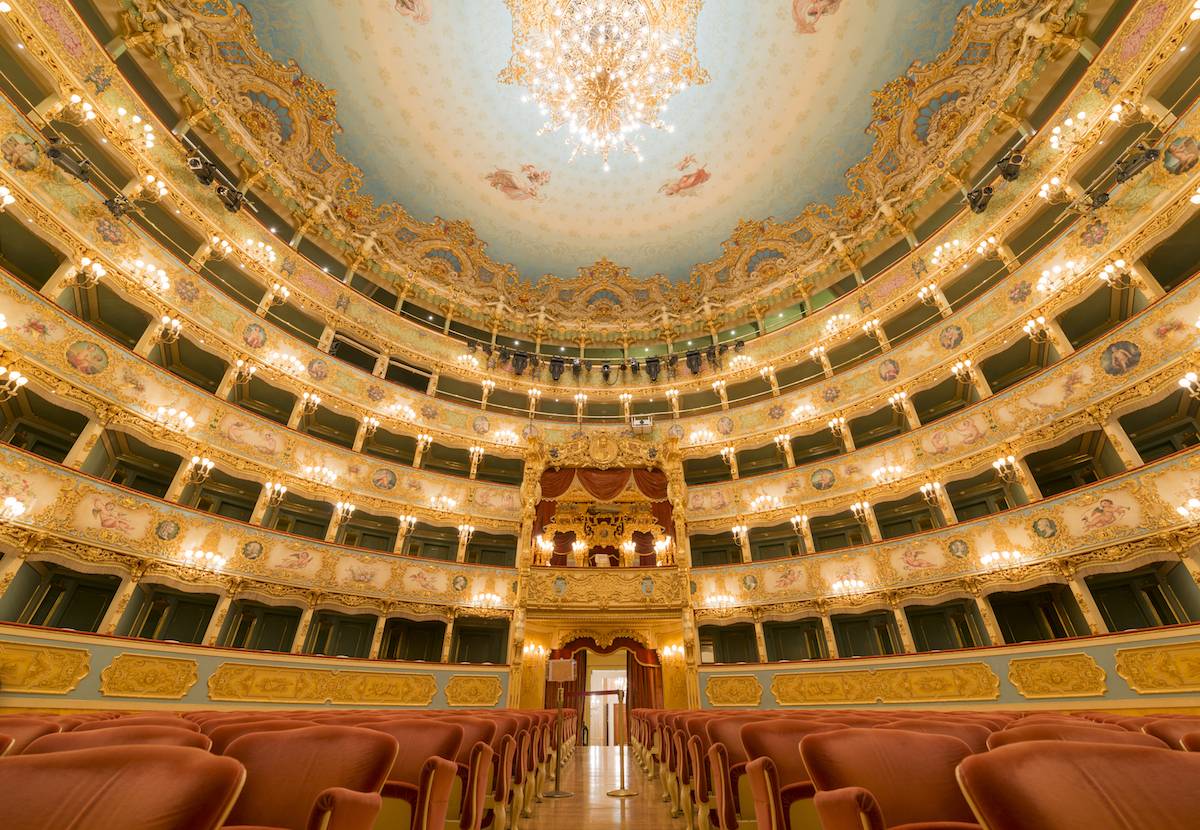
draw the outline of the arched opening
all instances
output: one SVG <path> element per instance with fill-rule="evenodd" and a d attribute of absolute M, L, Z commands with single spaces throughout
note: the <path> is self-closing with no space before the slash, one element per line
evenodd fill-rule
<path fill-rule="evenodd" d="M 624 705 L 631 708 L 661 708 L 663 704 L 663 683 L 661 662 L 656 651 L 630 637 L 617 637 L 602 645 L 592 637 L 577 637 L 550 652 L 550 659 L 570 659 L 576 662 L 573 680 L 562 683 L 564 707 L 576 709 L 581 727 L 587 726 L 589 745 L 608 746 L 626 742 Z M 555 705 L 559 684 L 548 680 L 546 684 L 545 699 L 548 705 Z M 616 690 L 625 691 L 625 704 L 618 704 Z"/>

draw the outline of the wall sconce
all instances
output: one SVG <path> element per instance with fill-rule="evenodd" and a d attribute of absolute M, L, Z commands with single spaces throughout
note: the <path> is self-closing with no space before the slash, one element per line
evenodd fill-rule
<path fill-rule="evenodd" d="M 188 481 L 193 484 L 198 484 L 202 483 L 208 479 L 214 467 L 214 463 L 206 457 L 193 456 L 190 461 L 186 471 Z"/>
<path fill-rule="evenodd" d="M 287 492 L 288 488 L 280 482 L 267 481 L 264 485 L 264 490 L 267 505 L 272 507 L 280 504 Z"/>
<path fill-rule="evenodd" d="M 375 435 L 381 423 L 377 417 L 373 416 L 365 416 L 362 421 L 363 434 L 365 438 L 369 438 Z"/>
<path fill-rule="evenodd" d="M 731 532 L 735 540 L 741 543 L 748 533 L 748 526 L 741 524 L 731 526 Z"/>
<path fill-rule="evenodd" d="M 1073 200 L 1074 195 L 1070 187 L 1064 184 L 1060 177 L 1055 176 L 1040 185 L 1038 197 L 1050 204 L 1063 204 Z"/>
<path fill-rule="evenodd" d="M 15 521 L 25 514 L 27 509 L 25 503 L 17 498 L 12 496 L 6 496 L 0 504 L 0 520 L 7 521 Z"/>
<path fill-rule="evenodd" d="M 736 456 L 736 449 L 732 446 L 724 446 L 720 451 L 720 455 L 722 459 L 727 466 L 731 466 Z"/>
<path fill-rule="evenodd" d="M 636 549 L 635 543 L 631 540 L 627 540 L 621 543 L 621 548 L 626 557 L 627 561 L 631 561 Z"/>
<path fill-rule="evenodd" d="M 172 407 L 159 406 L 157 409 L 155 421 L 173 431 L 184 432 L 191 430 L 195 425 L 195 421 L 185 410 Z"/>
<path fill-rule="evenodd" d="M 139 141 L 145 150 L 152 150 L 157 142 L 153 126 L 142 119 L 139 115 L 129 112 L 123 107 L 117 107 L 117 125 L 125 129 L 134 141 Z"/>
<path fill-rule="evenodd" d="M 619 395 L 619 400 L 621 404 L 624 418 L 628 419 L 630 417 L 631 405 L 633 397 L 631 393 L 625 392 Z"/>
<path fill-rule="evenodd" d="M 268 355 L 267 362 L 283 373 L 292 376 L 297 376 L 304 372 L 305 368 L 305 363 L 294 355 L 286 352 L 273 351 Z"/>
<path fill-rule="evenodd" d="M 1014 566 L 1020 563 L 1024 557 L 1021 552 L 1013 550 L 1005 550 L 1001 551 L 994 551 L 983 555 L 980 560 L 983 567 L 991 569 L 1000 569 Z"/>
<path fill-rule="evenodd" d="M 1061 265 L 1056 265 L 1043 271 L 1037 282 L 1036 287 L 1039 292 L 1046 294 L 1058 292 L 1078 275 L 1079 266 L 1074 260 L 1070 260 Z"/>
<path fill-rule="evenodd" d="M 1008 483 L 1012 483 L 1017 481 L 1019 474 L 1016 457 L 1012 455 L 1000 457 L 993 462 L 993 466 L 999 478 L 1003 481 Z"/>
<path fill-rule="evenodd" d="M 663 659 L 668 660 L 680 659 L 684 656 L 685 650 L 681 644 L 670 644 L 663 647 L 659 650 L 659 654 Z"/>
<path fill-rule="evenodd" d="M 786 453 L 786 449 L 791 439 L 790 434 L 784 433 L 775 435 L 773 439 L 775 444 L 777 451 L 781 453 Z"/>
<path fill-rule="evenodd" d="M 98 261 L 86 256 L 81 258 L 79 266 L 72 271 L 68 279 L 70 283 L 81 289 L 87 289 L 96 286 L 107 274 L 106 268 Z"/>
<path fill-rule="evenodd" d="M 208 255 L 208 258 L 215 261 L 221 261 L 228 257 L 234 250 L 232 244 L 227 240 L 214 234 L 210 239 Z"/>
<path fill-rule="evenodd" d="M 938 305 L 938 296 L 939 290 L 936 283 L 930 283 L 921 287 L 918 292 L 918 299 L 924 305 L 933 307 Z"/>
<path fill-rule="evenodd" d="M 203 570 L 218 571 L 224 568 L 227 562 L 227 557 L 212 552 L 198 549 L 188 549 L 183 552 L 181 557 L 185 565 Z"/>
<path fill-rule="evenodd" d="M 791 524 L 795 533 L 798 535 L 802 535 L 805 528 L 808 526 L 809 520 L 806 514 L 799 514 L 791 517 Z"/>
<path fill-rule="evenodd" d="M 233 384 L 238 385 L 245 385 L 251 380 L 257 371 L 257 367 L 246 360 L 240 358 L 235 361 L 233 369 L 232 380 Z"/>
<path fill-rule="evenodd" d="M 873 318 L 863 323 L 862 327 L 864 334 L 875 339 L 880 341 L 883 339 L 884 333 L 878 318 Z"/>
<path fill-rule="evenodd" d="M 1061 125 L 1057 125 L 1051 129 L 1050 138 L 1050 148 L 1056 151 L 1064 151 L 1069 149 L 1079 142 L 1089 129 L 1087 112 L 1081 111 L 1074 116 L 1065 118 Z"/>
<path fill-rule="evenodd" d="M 421 433 L 416 436 L 416 442 L 419 449 L 423 451 L 429 448 L 433 439 L 429 434 Z"/>
<path fill-rule="evenodd" d="M 844 435 L 847 425 L 846 419 L 842 416 L 838 416 L 828 420 L 828 427 L 835 438 L 840 438 Z"/>
<path fill-rule="evenodd" d="M 272 246 L 262 241 L 257 241 L 247 238 L 244 243 L 245 252 L 252 259 L 265 267 L 273 266 L 277 260 L 277 256 Z M 276 286 L 282 287 L 280 283 L 276 282 L 272 284 L 272 291 L 275 291 Z M 283 288 L 284 296 L 282 301 L 286 301 L 287 288 Z"/>
<path fill-rule="evenodd" d="M 147 289 L 153 292 L 164 293 L 170 288 L 170 281 L 165 270 L 147 261 L 139 259 L 133 262 L 130 268 L 135 274 L 140 283 Z"/>
<path fill-rule="evenodd" d="M 543 646 L 539 644 L 526 643 L 523 648 L 522 652 L 524 657 L 539 660 L 544 659 L 548 654 L 548 650 Z"/>
<path fill-rule="evenodd" d="M 160 323 L 155 336 L 158 342 L 164 344 L 169 344 L 177 342 L 181 335 L 183 322 L 178 318 L 165 315 L 160 318 Z"/>
<path fill-rule="evenodd" d="M 922 497 L 926 503 L 932 506 L 938 506 L 943 485 L 936 481 L 923 483 L 920 487 L 920 492 Z"/>
<path fill-rule="evenodd" d="M 979 256 L 986 257 L 995 255 L 999 246 L 995 236 L 988 236 L 980 241 L 976 247 L 976 252 Z"/>
<path fill-rule="evenodd" d="M 11 191 L 7 186 L 0 185 L 0 213 L 4 212 L 5 209 L 15 203 L 16 200 Z"/>
<path fill-rule="evenodd" d="M 698 429 L 689 433 L 689 442 L 693 445 L 705 444 L 710 443 L 715 440 L 716 436 L 710 429 Z"/>
<path fill-rule="evenodd" d="M 61 100 L 54 104 L 46 113 L 46 118 L 81 127 L 86 122 L 94 120 L 97 114 L 92 104 L 84 100 L 80 94 L 72 93 L 65 100 Z"/>
<path fill-rule="evenodd" d="M 861 524 L 866 525 L 868 522 L 870 507 L 869 501 L 861 501 L 850 504 L 850 509 L 855 519 Z"/>
<path fill-rule="evenodd" d="M 279 281 L 274 281 L 271 285 L 268 297 L 268 306 L 275 306 L 285 304 L 288 300 L 290 296 L 290 290 Z"/>
<path fill-rule="evenodd" d="M 448 513 L 454 511 L 458 504 L 457 499 L 446 495 L 439 495 L 432 498 L 431 502 L 433 509 L 441 512 Z"/>
<path fill-rule="evenodd" d="M 475 532 L 475 527 L 467 523 L 459 524 L 457 528 L 460 541 L 465 544 L 469 543 Z"/>
<path fill-rule="evenodd" d="M 587 550 L 588 546 L 586 542 L 580 540 L 576 540 L 571 545 L 573 553 L 577 560 L 581 558 Z"/>
<path fill-rule="evenodd" d="M 18 371 L 4 366 L 0 366 L 0 401 L 7 401 L 16 395 L 22 387 L 28 383 L 28 378 Z"/>
<path fill-rule="evenodd" d="M 502 601 L 501 597 L 497 594 L 490 592 L 481 592 L 473 595 L 471 601 L 474 606 L 485 608 L 494 608 L 499 607 Z"/>
<path fill-rule="evenodd" d="M 1034 342 L 1044 342 L 1049 339 L 1049 331 L 1045 316 L 1030 317 L 1024 324 L 1023 329 L 1026 335 Z"/>
<path fill-rule="evenodd" d="M 809 349 L 809 357 L 814 360 L 819 360 L 826 355 L 827 351 L 823 345 L 819 345 Z"/>
<path fill-rule="evenodd" d="M 477 446 L 471 446 L 468 451 L 472 462 L 477 464 L 484 455 L 485 451 L 483 447 L 475 445 Z"/>
<path fill-rule="evenodd" d="M 343 524 L 351 518 L 356 508 L 353 503 L 346 501 L 339 501 L 335 503 L 334 516 L 334 520 L 336 524 Z"/>
<path fill-rule="evenodd" d="M 825 323 L 823 328 L 826 336 L 834 336 L 849 325 L 852 321 L 851 315 L 847 313 L 839 313 L 831 316 Z"/>
<path fill-rule="evenodd" d="M 417 517 L 409 514 L 405 514 L 397 517 L 399 532 L 401 535 L 405 535 L 412 530 L 417 522 Z"/>
<path fill-rule="evenodd" d="M 727 609 L 736 606 L 736 600 L 732 595 L 726 594 L 713 594 L 705 596 L 705 606 L 716 609 Z"/>
<path fill-rule="evenodd" d="M 810 419 L 816 416 L 816 409 L 811 403 L 802 403 L 792 409 L 791 416 L 794 421 L 799 422 Z"/>
<path fill-rule="evenodd" d="M 961 241 L 957 239 L 953 239 L 936 246 L 930 258 L 930 264 L 935 267 L 940 267 L 954 257 L 961 253 L 962 245 Z"/>
<path fill-rule="evenodd" d="M 1179 515 L 1186 521 L 1192 523 L 1200 522 L 1200 499 L 1192 498 L 1188 499 L 1184 504 L 1176 508 Z"/>
<path fill-rule="evenodd" d="M 655 540 L 653 547 L 654 547 L 655 559 L 656 565 L 661 566 L 667 565 L 672 563 L 672 558 L 669 556 L 672 543 L 672 537 L 667 536 L 661 539 Z"/>
<path fill-rule="evenodd" d="M 832 583 L 831 589 L 834 593 L 844 595 L 850 595 L 864 592 L 867 588 L 867 583 L 863 580 L 855 578 L 843 578 Z"/>
<path fill-rule="evenodd" d="M 338 475 L 335 471 L 323 465 L 308 465 L 303 468 L 304 476 L 310 480 L 328 486 L 332 486 L 336 482 Z"/>
<path fill-rule="evenodd" d="M 1129 287 L 1133 281 L 1133 277 L 1124 259 L 1118 259 L 1113 262 L 1106 264 L 1098 274 L 1099 279 L 1112 288 L 1118 290 Z"/>
<path fill-rule="evenodd" d="M 302 410 L 304 414 L 313 414 L 321 404 L 321 396 L 305 391 L 302 396 Z"/>
<path fill-rule="evenodd" d="M 771 510 L 775 510 L 782 507 L 782 502 L 779 497 L 771 495 L 758 495 L 751 501 L 750 506 L 751 511 L 756 513 Z"/>
<path fill-rule="evenodd" d="M 494 390 L 496 385 L 494 381 L 490 379 L 481 380 L 481 388 L 485 396 L 490 395 Z"/>
<path fill-rule="evenodd" d="M 892 464 L 886 464 L 875 469 L 872 473 L 872 477 L 877 485 L 884 484 L 892 484 L 899 480 L 903 475 L 904 470 L 901 466 Z"/>
<path fill-rule="evenodd" d="M 952 374 L 960 383 L 969 384 L 973 382 L 974 378 L 974 372 L 973 363 L 970 358 L 966 358 L 955 363 L 951 368 Z"/>
<path fill-rule="evenodd" d="M 894 411 L 900 414 L 905 414 L 905 407 L 908 397 L 906 391 L 902 390 L 889 396 L 888 401 Z"/>

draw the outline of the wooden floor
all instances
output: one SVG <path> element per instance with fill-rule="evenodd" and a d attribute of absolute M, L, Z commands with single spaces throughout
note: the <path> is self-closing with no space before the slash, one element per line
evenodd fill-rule
<path fill-rule="evenodd" d="M 683 819 L 672 820 L 669 816 L 669 807 L 661 800 L 662 790 L 648 779 L 631 759 L 627 771 L 627 788 L 638 791 L 640 795 L 620 799 L 607 796 L 606 792 L 619 788 L 618 747 L 579 747 L 574 756 L 563 768 L 562 789 L 573 793 L 571 798 L 545 799 L 536 807 L 533 819 L 521 822 L 521 830 L 590 830 L 594 828 L 624 828 L 628 830 L 677 830 L 686 826 Z"/>

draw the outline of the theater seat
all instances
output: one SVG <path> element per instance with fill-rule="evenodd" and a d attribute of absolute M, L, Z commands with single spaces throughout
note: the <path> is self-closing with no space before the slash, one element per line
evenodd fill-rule
<path fill-rule="evenodd" d="M 182 718 L 171 716 L 132 716 L 120 718 L 85 722 L 75 727 L 72 731 L 79 732 L 116 728 L 127 728 L 150 725 L 167 726 L 199 732 L 200 726 L 191 721 Z"/>
<path fill-rule="evenodd" d="M 804 737 L 821 732 L 844 729 L 842 725 L 811 719 L 787 718 L 771 718 L 744 724 L 740 730 L 741 741 L 748 758 L 766 757 L 771 759 L 781 815 L 780 827 L 787 830 L 816 826 L 817 817 L 811 800 L 816 790 L 800 755 L 799 744 Z M 759 797 L 754 795 L 755 811 L 759 810 Z"/>
<path fill-rule="evenodd" d="M 853 728 L 816 734 L 803 738 L 800 753 L 818 791 L 814 799 L 824 830 L 916 830 L 922 828 L 945 830 L 979 830 L 973 815 L 956 783 L 954 769 L 965 758 L 972 755 L 969 747 L 957 738 L 895 730 Z"/>
<path fill-rule="evenodd" d="M 390 735 L 403 747 L 386 777 L 382 792 L 384 802 L 378 826 L 406 830 L 411 827 L 425 829 L 431 807 L 429 799 L 442 800 L 441 817 L 429 830 L 441 830 L 451 791 L 457 779 L 458 768 L 455 762 L 464 735 L 462 726 L 442 721 L 409 717 L 368 724 L 362 727 Z M 447 767 L 440 765 L 429 766 L 428 761 L 439 758 L 447 763 L 451 772 L 443 798 L 441 777 Z"/>
<path fill-rule="evenodd" d="M 0 734 L 0 757 L 6 756 L 15 743 L 15 738 L 5 734 Z"/>
<path fill-rule="evenodd" d="M 1146 734 L 1123 731 L 1096 729 L 1068 724 L 1055 724 L 1046 722 L 1023 727 L 1017 727 L 993 733 L 987 740 L 988 749 L 996 749 L 1003 746 L 1030 741 L 1068 741 L 1098 743 L 1114 745 L 1139 746 L 1154 748 L 1166 748 L 1166 744 L 1156 738 Z"/>
<path fill-rule="evenodd" d="M 140 830 L 213 830 L 220 827 L 243 786 L 246 772 L 239 762 L 192 748 L 153 746 L 120 746 L 0 759 L 0 827 L 9 830 L 112 830 L 119 827 Z"/>
<path fill-rule="evenodd" d="M 96 730 L 88 732 L 72 732 L 52 733 L 36 739 L 29 744 L 22 754 L 29 755 L 113 746 L 154 745 L 189 747 L 209 751 L 212 745 L 209 738 L 198 733 L 173 727 L 159 726 L 142 726 L 110 730 Z"/>
<path fill-rule="evenodd" d="M 1200 752 L 1200 731 L 1188 733 L 1181 740 L 1181 745 L 1186 751 L 1193 752 Z"/>
<path fill-rule="evenodd" d="M 481 830 L 486 810 L 489 781 L 495 752 L 489 745 L 481 741 L 477 741 L 472 748 L 467 765 L 469 772 L 467 784 L 464 791 L 459 827 L 463 830 Z"/>
<path fill-rule="evenodd" d="M 228 746 L 224 755 L 240 761 L 247 769 L 247 783 L 229 815 L 227 826 L 286 828 L 292 830 L 327 827 L 331 830 L 371 830 L 380 809 L 379 791 L 400 749 L 394 737 L 370 730 L 336 726 L 315 726 L 292 731 L 253 733 L 238 738 Z"/>
<path fill-rule="evenodd" d="M 12 717 L 4 718 L 0 725 L 0 729 L 14 741 L 7 752 L 11 756 L 20 755 L 23 751 L 32 741 L 45 735 L 60 732 L 60 725 L 51 721 L 38 718 L 30 718 Z"/>
<path fill-rule="evenodd" d="M 958 769 L 959 782 L 975 813 L 988 830 L 1181 830 L 1195 830 L 1200 812 L 1200 756 L 1151 748 L 1076 742 L 1024 742 L 967 758 Z"/>
<path fill-rule="evenodd" d="M 215 754 L 223 754 L 228 746 L 235 740 L 247 734 L 262 732 L 269 732 L 288 731 L 318 725 L 312 721 L 293 719 L 263 719 L 263 720 L 240 722 L 217 727 L 209 733 L 212 743 L 211 751 Z"/>
<path fill-rule="evenodd" d="M 1142 726 L 1142 732 L 1160 739 L 1172 749 L 1182 749 L 1181 741 L 1184 736 L 1192 732 L 1200 731 L 1200 718 L 1164 718 Z"/>
<path fill-rule="evenodd" d="M 910 719 L 905 721 L 888 723 L 876 728 L 889 729 L 896 729 L 927 734 L 939 734 L 957 738 L 967 744 L 973 753 L 987 751 L 989 736 L 993 734 L 992 730 L 980 724 L 937 720 L 920 720 Z"/>

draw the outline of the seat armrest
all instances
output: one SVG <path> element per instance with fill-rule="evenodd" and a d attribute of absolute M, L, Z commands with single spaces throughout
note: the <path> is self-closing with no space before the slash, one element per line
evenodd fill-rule
<path fill-rule="evenodd" d="M 338 787 L 330 787 L 318 795 L 309 819 L 308 830 L 360 830 L 372 827 L 381 809 L 382 799 L 378 793 L 365 793 Z"/>
<path fill-rule="evenodd" d="M 833 790 L 816 792 L 814 802 L 824 830 L 885 830 L 882 813 L 873 795 L 867 790 L 860 787 L 846 787 Z"/>
<path fill-rule="evenodd" d="M 406 801 L 415 808 L 418 797 L 418 789 L 415 785 L 399 781 L 386 781 L 383 786 L 382 793 L 383 797 L 400 799 Z"/>

